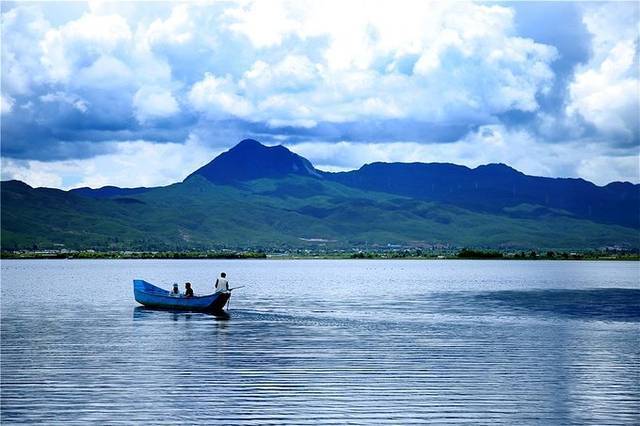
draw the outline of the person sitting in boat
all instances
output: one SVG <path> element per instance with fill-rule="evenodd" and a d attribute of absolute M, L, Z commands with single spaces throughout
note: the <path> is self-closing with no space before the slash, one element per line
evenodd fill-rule
<path fill-rule="evenodd" d="M 179 288 L 177 283 L 174 283 L 173 286 L 171 293 L 171 296 L 179 296 Z"/>
<path fill-rule="evenodd" d="M 226 278 L 226 273 L 222 271 L 219 278 L 217 278 L 216 282 L 214 287 L 215 287 L 216 292 L 224 292 L 229 290 L 228 281 Z"/>
<path fill-rule="evenodd" d="M 191 284 L 192 283 L 188 282 L 186 283 L 185 284 L 185 297 L 193 297 L 194 295 L 193 289 L 191 288 Z"/>

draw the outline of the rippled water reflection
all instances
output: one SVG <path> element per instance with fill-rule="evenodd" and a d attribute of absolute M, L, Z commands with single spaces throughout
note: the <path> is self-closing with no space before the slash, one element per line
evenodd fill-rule
<path fill-rule="evenodd" d="M 1 419 L 3 423 L 242 423 L 246 424 L 367 423 L 407 424 L 411 423 L 640 424 L 640 311 L 639 264 L 618 262 L 433 261 L 182 261 L 2 261 Z M 137 276 L 168 287 L 173 281 L 192 281 L 196 292 L 207 293 L 215 275 L 224 269 L 234 285 L 248 285 L 233 295 L 229 317 L 150 310 L 136 306 L 132 296 L 131 279 Z"/>

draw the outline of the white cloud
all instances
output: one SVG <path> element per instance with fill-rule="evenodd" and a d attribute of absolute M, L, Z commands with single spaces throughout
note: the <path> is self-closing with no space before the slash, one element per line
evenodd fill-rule
<path fill-rule="evenodd" d="M 640 164 L 637 155 L 628 155 L 614 156 L 598 153 L 599 150 L 597 146 L 591 146 L 589 149 L 591 155 L 583 155 L 579 163 L 576 168 L 576 172 L 574 176 L 583 178 L 603 185 L 610 182 L 617 181 L 627 181 L 637 183 L 640 179 Z"/>
<path fill-rule="evenodd" d="M 5 158 L 3 156 L 2 161 L 2 181 L 12 179 L 24 182 L 34 187 L 40 187 L 61 188 L 63 185 L 63 179 L 60 167 L 52 170 L 49 163 L 45 163 L 32 161 L 24 161 Z M 72 166 L 71 171 L 75 173 L 77 168 Z"/>
<path fill-rule="evenodd" d="M 189 13 L 189 6 L 186 4 L 179 4 L 173 8 L 170 16 L 166 19 L 156 19 L 150 24 L 145 33 L 145 41 L 151 46 L 155 45 L 172 44 L 183 45 L 193 39 L 195 30 L 193 17 Z"/>
<path fill-rule="evenodd" d="M 264 92 L 268 93 L 283 90 L 296 91 L 306 89 L 319 80 L 322 66 L 318 64 L 313 64 L 305 55 L 295 55 L 289 54 L 280 61 L 274 64 L 269 64 L 261 60 L 256 61 L 248 71 L 244 75 L 239 83 L 243 90 L 254 93 Z"/>
<path fill-rule="evenodd" d="M 230 76 L 219 77 L 207 72 L 202 80 L 194 84 L 189 93 L 188 97 L 193 107 L 197 110 L 208 114 L 213 117 L 222 117 L 229 115 L 240 117 L 247 117 L 253 112 L 253 106 L 239 94 L 237 86 L 233 81 Z"/>
<path fill-rule="evenodd" d="M 170 92 L 160 87 L 152 86 L 142 86 L 136 93 L 133 99 L 133 103 L 137 120 L 141 123 L 151 120 L 173 116 L 179 112 L 179 107 L 177 102 Z"/>
<path fill-rule="evenodd" d="M 83 113 L 87 112 L 89 105 L 85 100 L 80 97 L 76 95 L 69 94 L 64 92 L 57 92 L 53 93 L 48 93 L 39 97 L 40 101 L 44 103 L 62 103 L 67 104 L 71 106 L 75 109 Z"/>
<path fill-rule="evenodd" d="M 3 114 L 9 113 L 12 111 L 15 101 L 11 96 L 5 95 L 0 95 L 0 113 Z"/>
<path fill-rule="evenodd" d="M 14 95 L 25 95 L 31 93 L 32 86 L 42 82 L 44 75 L 40 61 L 41 51 L 38 43 L 50 27 L 39 8 L 34 7 L 20 7 L 12 9 L 2 14 L 1 25 L 2 41 L 1 45 L 2 53 L 2 90 Z"/>
<path fill-rule="evenodd" d="M 143 141 L 114 142 L 114 153 L 101 155 L 88 159 L 44 162 L 31 160 L 2 159 L 2 180 L 17 179 L 35 187 L 41 186 L 68 189 L 85 186 L 97 188 L 107 185 L 128 186 L 158 186 L 171 184 L 182 180 L 189 174 L 208 162 L 219 153 L 205 146 L 196 137 L 192 136 L 183 144 L 172 143 L 158 144 L 153 142 Z"/>
<path fill-rule="evenodd" d="M 421 121 L 486 120 L 490 117 L 513 109 L 532 112 L 538 110 L 537 95 L 547 91 L 554 77 L 549 65 L 557 57 L 555 48 L 516 36 L 513 26 L 514 13 L 509 7 L 460 2 L 452 3 L 388 0 L 372 3 L 352 0 L 320 2 L 258 1 L 218 4 L 179 4 L 170 8 L 153 8 L 147 17 L 132 4 L 95 3 L 79 17 L 53 27 L 41 15 L 25 17 L 38 29 L 28 33 L 16 28 L 30 41 L 22 44 L 36 50 L 37 61 L 18 59 L 12 73 L 16 89 L 31 84 L 20 80 L 21 63 L 40 66 L 31 73 L 46 82 L 98 90 L 121 87 L 122 96 L 133 96 L 142 86 L 153 85 L 189 98 L 194 108 L 212 118 L 238 117 L 266 123 L 274 127 L 285 125 L 308 127 L 323 121 L 340 123 L 367 119 L 404 118 Z M 17 21 L 19 6 L 6 13 L 5 22 Z M 233 51 L 228 46 L 243 46 L 237 39 L 244 37 L 251 46 Z M 2 57 L 11 63 L 13 50 Z"/>
<path fill-rule="evenodd" d="M 126 21 L 120 15 L 111 15 L 103 16 L 87 13 L 78 19 L 69 22 L 61 27 L 48 30 L 40 44 L 43 54 L 41 61 L 51 80 L 64 82 L 73 77 L 78 69 L 94 61 L 103 54 L 107 54 L 124 45 L 132 39 L 132 34 Z"/>
<path fill-rule="evenodd" d="M 626 4 L 612 3 L 586 9 L 583 21 L 593 36 L 591 61 L 583 66 L 579 67 L 569 88 L 570 98 L 566 113 L 570 116 L 579 115 L 588 123 L 594 126 L 602 135 L 624 140 L 628 144 L 638 145 L 640 136 L 640 81 L 638 74 L 638 15 Z"/>
<path fill-rule="evenodd" d="M 399 129 L 389 144 L 348 143 L 312 145 L 335 155 L 314 153 L 313 161 L 331 168 L 358 167 L 365 161 L 426 161 L 430 159 L 468 164 L 502 161 L 529 173 L 585 176 L 601 182 L 619 178 L 635 179 L 631 161 L 637 159 L 638 121 L 638 87 L 637 4 L 600 4 L 584 6 L 584 23 L 593 36 L 591 61 L 578 68 L 570 86 L 566 114 L 542 110 L 539 100 L 551 91 L 556 78 L 551 68 L 559 54 L 555 48 L 518 35 L 514 8 L 507 3 L 437 2 L 400 0 L 254 1 L 233 2 L 143 3 L 104 2 L 81 4 L 17 3 L 2 9 L 2 113 L 18 130 L 22 124 L 26 143 L 33 143 L 29 131 L 42 123 L 69 140 L 84 140 L 81 136 L 108 138 L 119 153 L 127 148 L 115 139 L 137 139 L 157 135 L 164 140 L 190 132 L 206 134 L 208 128 L 229 126 L 228 134 L 249 133 L 261 128 L 272 141 L 278 128 L 291 126 L 299 129 L 283 133 L 283 142 L 309 134 L 309 140 L 360 137 L 363 127 Z M 74 166 L 87 183 L 91 174 L 120 185 L 126 178 L 98 167 L 120 169 L 122 157 L 112 154 L 78 162 L 35 163 L 18 169 L 42 177 L 59 170 L 67 186 Z M 401 133 L 403 126 L 483 128 L 460 141 L 447 145 L 420 144 L 415 141 L 437 140 L 432 134 Z M 535 135 L 501 125 L 502 115 L 518 111 L 534 117 Z M 84 114 L 70 116 L 52 108 L 52 102 L 73 107 Z M 166 130 L 159 119 L 172 117 L 185 128 Z M 126 142 L 131 149 L 152 149 L 150 142 Z M 73 155 L 73 142 L 64 139 L 65 151 Z M 628 151 L 611 149 L 622 140 Z M 160 144 L 158 151 L 174 145 Z"/>
<path fill-rule="evenodd" d="M 247 36 L 257 49 L 279 45 L 287 36 L 305 40 L 315 37 L 328 39 L 328 45 L 319 47 L 312 60 L 307 56 L 289 54 L 275 61 L 258 60 L 237 82 L 242 91 L 235 94 L 256 107 L 254 120 L 288 123 L 320 121 L 343 122 L 372 118 L 407 118 L 425 121 L 476 119 L 513 110 L 532 112 L 539 108 L 536 97 L 550 89 L 554 76 L 549 64 L 557 57 L 557 49 L 513 35 L 513 11 L 503 6 L 486 6 L 470 3 L 388 2 L 311 2 L 304 5 L 279 2 L 251 2 L 229 12 L 230 28 Z M 273 22 L 264 17 L 266 12 L 278 16 Z"/>
<path fill-rule="evenodd" d="M 503 163 L 529 175 L 553 177 L 581 177 L 601 185 L 614 181 L 624 181 L 639 182 L 640 176 L 637 153 L 609 151 L 602 143 L 581 141 L 561 144 L 548 144 L 536 141 L 534 137 L 525 131 L 508 130 L 503 125 L 486 125 L 469 134 L 459 141 L 445 144 L 439 143 L 395 142 L 382 143 L 326 142 L 306 142 L 288 146 L 291 150 L 308 159 L 321 170 L 340 171 L 356 169 L 366 163 L 379 162 L 434 162 L 453 163 L 472 167 L 492 163 Z"/>
<path fill-rule="evenodd" d="M 268 47 L 280 44 L 285 36 L 300 29 L 301 23 L 296 19 L 291 17 L 292 12 L 295 8 L 293 4 L 280 1 L 252 1 L 250 2 L 242 2 L 235 8 L 231 8 L 224 13 L 230 20 L 229 28 L 233 31 L 246 35 L 250 39 L 252 43 L 258 47 Z"/>
<path fill-rule="evenodd" d="M 90 65 L 79 70 L 75 74 L 71 86 L 81 87 L 91 89 L 114 89 L 126 87 L 134 84 L 135 76 L 133 72 L 127 64 L 122 60 L 110 55 L 102 55 Z"/>

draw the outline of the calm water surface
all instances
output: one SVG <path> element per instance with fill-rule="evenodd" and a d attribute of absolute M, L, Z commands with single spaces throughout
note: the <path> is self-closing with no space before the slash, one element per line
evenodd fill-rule
<path fill-rule="evenodd" d="M 626 262 L 464 261 L 209 261 L 184 260 L 6 261 L 1 266 L 1 423 L 86 424 L 142 423 L 343 424 L 477 423 L 484 424 L 640 424 L 640 263 Z M 232 286 L 245 285 L 231 299 L 229 319 L 196 313 L 176 313 L 143 309 L 133 301 L 131 280 L 139 277 L 168 288 L 172 282 L 192 281 L 196 293 L 208 293 L 218 272 L 227 271 Z"/>

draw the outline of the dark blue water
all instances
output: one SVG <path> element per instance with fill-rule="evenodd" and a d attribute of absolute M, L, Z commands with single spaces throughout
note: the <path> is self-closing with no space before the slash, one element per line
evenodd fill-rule
<path fill-rule="evenodd" d="M 640 264 L 629 262 L 445 261 L 145 261 L 3 261 L 1 271 L 1 423 L 88 424 L 142 423 L 343 424 L 477 423 L 490 424 L 640 424 Z M 138 308 L 132 298 L 131 279 L 142 278 L 168 288 L 172 282 L 192 281 L 196 293 L 208 293 L 215 275 L 225 270 L 233 286 L 247 285 L 233 294 L 228 318 L 195 313 L 176 313 Z"/>

